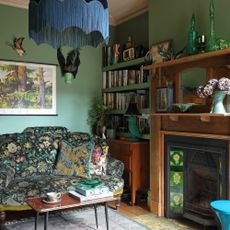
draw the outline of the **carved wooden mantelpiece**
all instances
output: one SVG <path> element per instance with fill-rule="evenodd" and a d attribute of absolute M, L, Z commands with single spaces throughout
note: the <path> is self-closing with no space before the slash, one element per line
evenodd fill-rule
<path fill-rule="evenodd" d="M 230 145 L 230 117 L 226 116 L 220 117 L 210 116 L 210 122 L 207 122 L 200 119 L 200 115 L 187 116 L 179 115 L 177 119 L 173 120 L 170 118 L 170 114 L 161 116 L 151 115 L 152 137 L 150 149 L 150 165 L 151 163 L 150 172 L 150 190 L 148 200 L 149 207 L 151 211 L 160 216 L 164 216 L 164 135 L 170 135 L 185 136 L 202 138 L 221 139 L 229 141 L 229 147 Z M 230 180 L 226 183 L 230 186 Z M 230 153 L 228 153 L 228 160 L 230 157 Z M 228 194 L 228 199 L 230 199 L 230 194 Z M 227 164 L 230 166 L 230 163 Z M 230 175 L 227 176 L 230 178 Z"/>
<path fill-rule="evenodd" d="M 152 76 L 151 81 L 151 119 L 150 162 L 150 189 L 148 198 L 148 202 L 150 210 L 160 216 L 164 215 L 164 136 L 169 135 L 190 136 L 195 137 L 217 139 L 223 139 L 229 141 L 229 147 L 230 145 L 230 113 L 224 114 L 213 114 L 207 113 L 211 110 L 204 107 L 196 113 L 156 113 L 156 89 L 160 86 L 158 78 L 173 81 L 175 99 L 175 103 L 180 103 L 181 97 L 180 93 L 181 89 L 181 72 L 187 69 L 196 68 L 204 68 L 206 71 L 206 81 L 212 78 L 229 77 L 230 79 L 230 48 L 226 49 L 189 56 L 183 58 L 145 66 L 144 69 L 149 71 Z M 210 100 L 206 100 L 206 105 L 210 107 Z M 228 193 L 228 197 L 230 200 L 230 196 Z M 230 184 L 228 180 L 227 184 Z M 229 161 L 228 164 L 230 166 Z"/>

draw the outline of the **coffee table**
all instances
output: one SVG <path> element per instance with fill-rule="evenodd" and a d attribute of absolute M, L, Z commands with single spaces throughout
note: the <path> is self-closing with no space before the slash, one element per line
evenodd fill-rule
<path fill-rule="evenodd" d="M 44 196 L 34 198 L 30 198 L 26 199 L 26 203 L 36 212 L 35 221 L 35 230 L 37 230 L 38 220 L 39 215 L 40 213 L 44 213 L 44 230 L 48 230 L 48 218 L 49 212 L 53 211 L 69 209 L 70 208 L 81 207 L 89 205 L 93 205 L 94 207 L 95 215 L 96 227 L 98 228 L 97 206 L 97 204 L 103 204 L 105 208 L 105 214 L 106 224 L 107 230 L 109 230 L 108 208 L 108 202 L 115 201 L 119 200 L 121 198 L 116 196 L 97 199 L 81 202 L 77 199 L 71 196 L 67 193 L 63 194 L 62 194 L 60 202 L 55 204 L 47 204 L 42 201 L 44 197 Z"/>

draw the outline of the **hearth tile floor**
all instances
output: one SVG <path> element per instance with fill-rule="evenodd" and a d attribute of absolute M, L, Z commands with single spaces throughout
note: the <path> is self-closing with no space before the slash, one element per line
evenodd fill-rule
<path fill-rule="evenodd" d="M 163 217 L 158 217 L 152 213 L 150 213 L 145 205 L 141 205 L 131 206 L 124 202 L 121 202 L 121 206 L 119 208 L 119 213 L 132 219 L 142 224 L 150 229 L 157 230 L 202 230 L 205 228 L 204 227 L 200 225 L 185 219 L 181 220 L 170 219 Z M 218 228 L 214 228 L 212 229 L 216 229 Z"/>

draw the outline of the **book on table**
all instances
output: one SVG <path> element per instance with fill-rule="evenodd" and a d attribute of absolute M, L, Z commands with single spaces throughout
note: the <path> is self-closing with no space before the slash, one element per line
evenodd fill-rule
<path fill-rule="evenodd" d="M 89 196 L 85 196 L 75 191 L 69 191 L 69 195 L 75 198 L 81 202 L 88 201 L 96 199 L 106 198 L 109 197 L 113 197 L 113 192 L 110 192 L 110 191 L 104 194 L 93 195 Z"/>
<path fill-rule="evenodd" d="M 91 196 L 95 195 L 106 194 L 110 192 L 108 187 L 106 186 L 97 179 L 82 179 L 78 181 L 75 187 L 75 191 L 82 195 L 87 196 Z"/>

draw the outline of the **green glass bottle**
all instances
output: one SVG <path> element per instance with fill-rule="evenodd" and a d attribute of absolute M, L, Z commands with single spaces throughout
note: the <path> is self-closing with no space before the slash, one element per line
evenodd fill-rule
<path fill-rule="evenodd" d="M 186 51 L 187 55 L 192 55 L 196 53 L 197 53 L 196 41 L 197 37 L 196 26 L 195 16 L 193 12 L 191 20 L 191 24 L 190 31 L 188 33 L 187 43 L 187 47 Z"/>
<path fill-rule="evenodd" d="M 215 11 L 214 4 L 213 0 L 211 0 L 210 3 L 209 11 L 210 21 L 210 33 L 208 42 L 206 47 L 206 51 L 214 51 L 219 49 L 219 47 L 217 43 L 216 35 L 215 30 Z"/>

